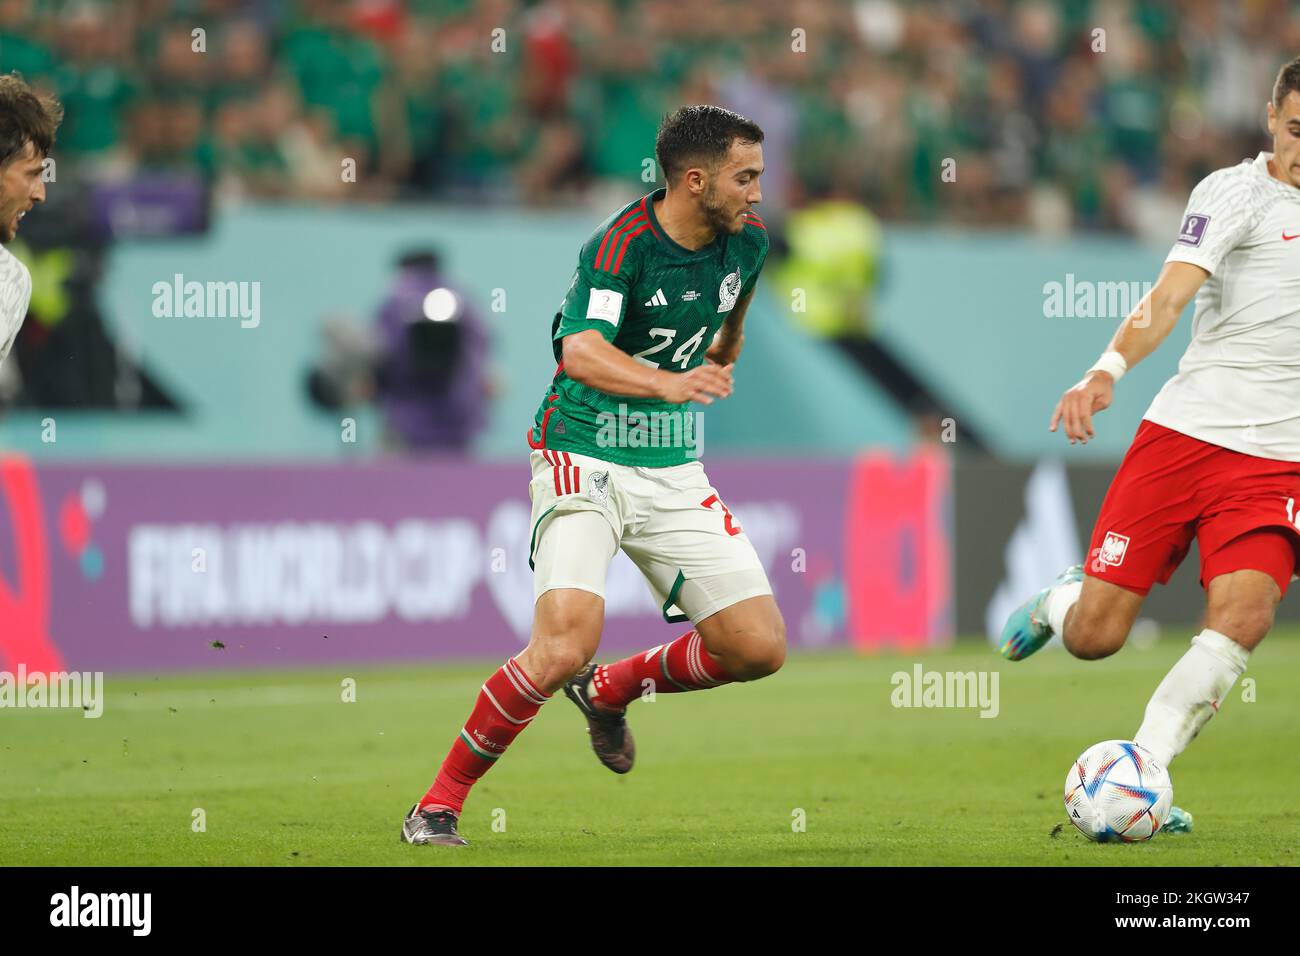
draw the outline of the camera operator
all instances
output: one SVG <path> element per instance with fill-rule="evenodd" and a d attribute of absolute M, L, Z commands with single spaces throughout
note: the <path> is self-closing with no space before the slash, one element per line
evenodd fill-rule
<path fill-rule="evenodd" d="M 400 449 L 467 452 L 474 436 L 486 425 L 490 385 L 488 377 L 488 335 L 481 321 L 472 312 L 463 296 L 452 289 L 442 277 L 438 255 L 430 250 L 405 254 L 378 314 L 377 331 L 379 355 L 376 379 L 376 396 L 384 411 L 387 444 Z"/>

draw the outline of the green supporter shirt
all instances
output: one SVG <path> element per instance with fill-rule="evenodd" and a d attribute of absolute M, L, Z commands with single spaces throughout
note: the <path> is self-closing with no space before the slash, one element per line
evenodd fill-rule
<path fill-rule="evenodd" d="M 701 435 L 695 431 L 689 403 L 674 404 L 654 399 L 608 395 L 571 379 L 562 368 L 562 338 L 590 328 L 642 364 L 679 373 L 701 365 L 714 336 L 734 307 L 752 292 L 770 247 L 767 232 L 757 214 L 747 213 L 741 233 L 718 235 L 711 244 L 692 252 L 669 238 L 655 217 L 653 203 L 666 192 L 662 188 L 618 210 L 597 228 L 580 250 L 577 268 L 552 326 L 552 348 L 559 366 L 529 433 L 530 447 L 571 452 L 634 467 L 668 467 L 697 459 Z"/>

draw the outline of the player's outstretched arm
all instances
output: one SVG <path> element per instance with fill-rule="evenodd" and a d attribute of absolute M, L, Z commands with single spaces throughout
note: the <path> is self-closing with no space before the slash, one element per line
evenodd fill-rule
<path fill-rule="evenodd" d="M 735 305 L 716 334 L 706 354 L 706 359 L 718 365 L 732 365 L 737 361 L 744 342 L 743 325 L 746 313 L 753 296 L 753 289 Z"/>
<path fill-rule="evenodd" d="M 642 365 L 602 337 L 599 332 L 590 329 L 565 336 L 561 342 L 565 373 L 572 379 L 606 394 L 630 397 L 653 398 L 676 404 L 692 401 L 711 404 L 715 398 L 726 398 L 733 390 L 732 366 L 704 364 L 685 372 L 676 372 Z"/>
<path fill-rule="evenodd" d="M 1101 359 L 1086 373 L 1082 380 L 1064 393 L 1052 415 L 1049 430 L 1055 431 L 1059 421 L 1072 445 L 1077 441 L 1085 443 L 1093 436 L 1092 415 L 1110 406 L 1117 377 L 1153 352 L 1174 328 L 1182 312 L 1210 274 L 1200 267 L 1186 262 L 1171 261 L 1166 263 L 1155 285 L 1117 329 Z"/>

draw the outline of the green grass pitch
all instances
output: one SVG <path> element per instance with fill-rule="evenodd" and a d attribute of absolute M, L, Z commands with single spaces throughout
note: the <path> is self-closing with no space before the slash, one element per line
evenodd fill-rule
<path fill-rule="evenodd" d="M 1029 865 L 1294 865 L 1300 862 L 1300 729 L 1295 700 L 1300 683 L 1300 633 L 1274 633 L 1253 657 L 1247 701 L 1240 682 L 1218 716 L 1172 767 L 1176 801 L 1195 815 L 1195 832 L 1133 845 L 1090 845 L 1065 819 L 1060 791 L 1071 759 L 1094 741 L 1132 736 L 1150 692 L 1187 644 L 1181 631 L 1145 651 L 1130 647 L 1105 662 L 1078 662 L 1054 648 L 1020 664 L 1004 662 L 978 641 L 920 659 L 926 670 L 998 671 L 999 716 L 981 719 L 976 710 L 893 708 L 891 675 L 912 669 L 915 658 L 793 654 L 782 673 L 761 682 L 635 703 L 629 713 L 638 744 L 638 766 L 622 778 L 597 764 L 577 710 L 559 694 L 471 795 L 460 825 L 470 848 L 409 847 L 398 840 L 399 820 L 428 784 L 493 662 L 446 667 L 358 668 L 107 678 L 105 714 L 97 721 L 68 710 L 0 710 L 0 864 L 55 865 Z M 341 701 L 344 677 L 356 679 L 356 702 Z M 206 832 L 192 829 L 196 807 L 204 810 Z"/>

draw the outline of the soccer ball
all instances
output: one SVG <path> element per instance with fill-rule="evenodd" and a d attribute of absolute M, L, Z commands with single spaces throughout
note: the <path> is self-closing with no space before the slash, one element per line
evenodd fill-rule
<path fill-rule="evenodd" d="M 1070 820 L 1088 839 L 1098 842 L 1142 842 L 1155 835 L 1168 817 L 1173 795 L 1171 779 L 1166 769 L 1149 751 L 1132 741 L 1110 740 L 1093 745 L 1077 758 L 1067 775 L 1064 788 L 1064 804 Z"/>

